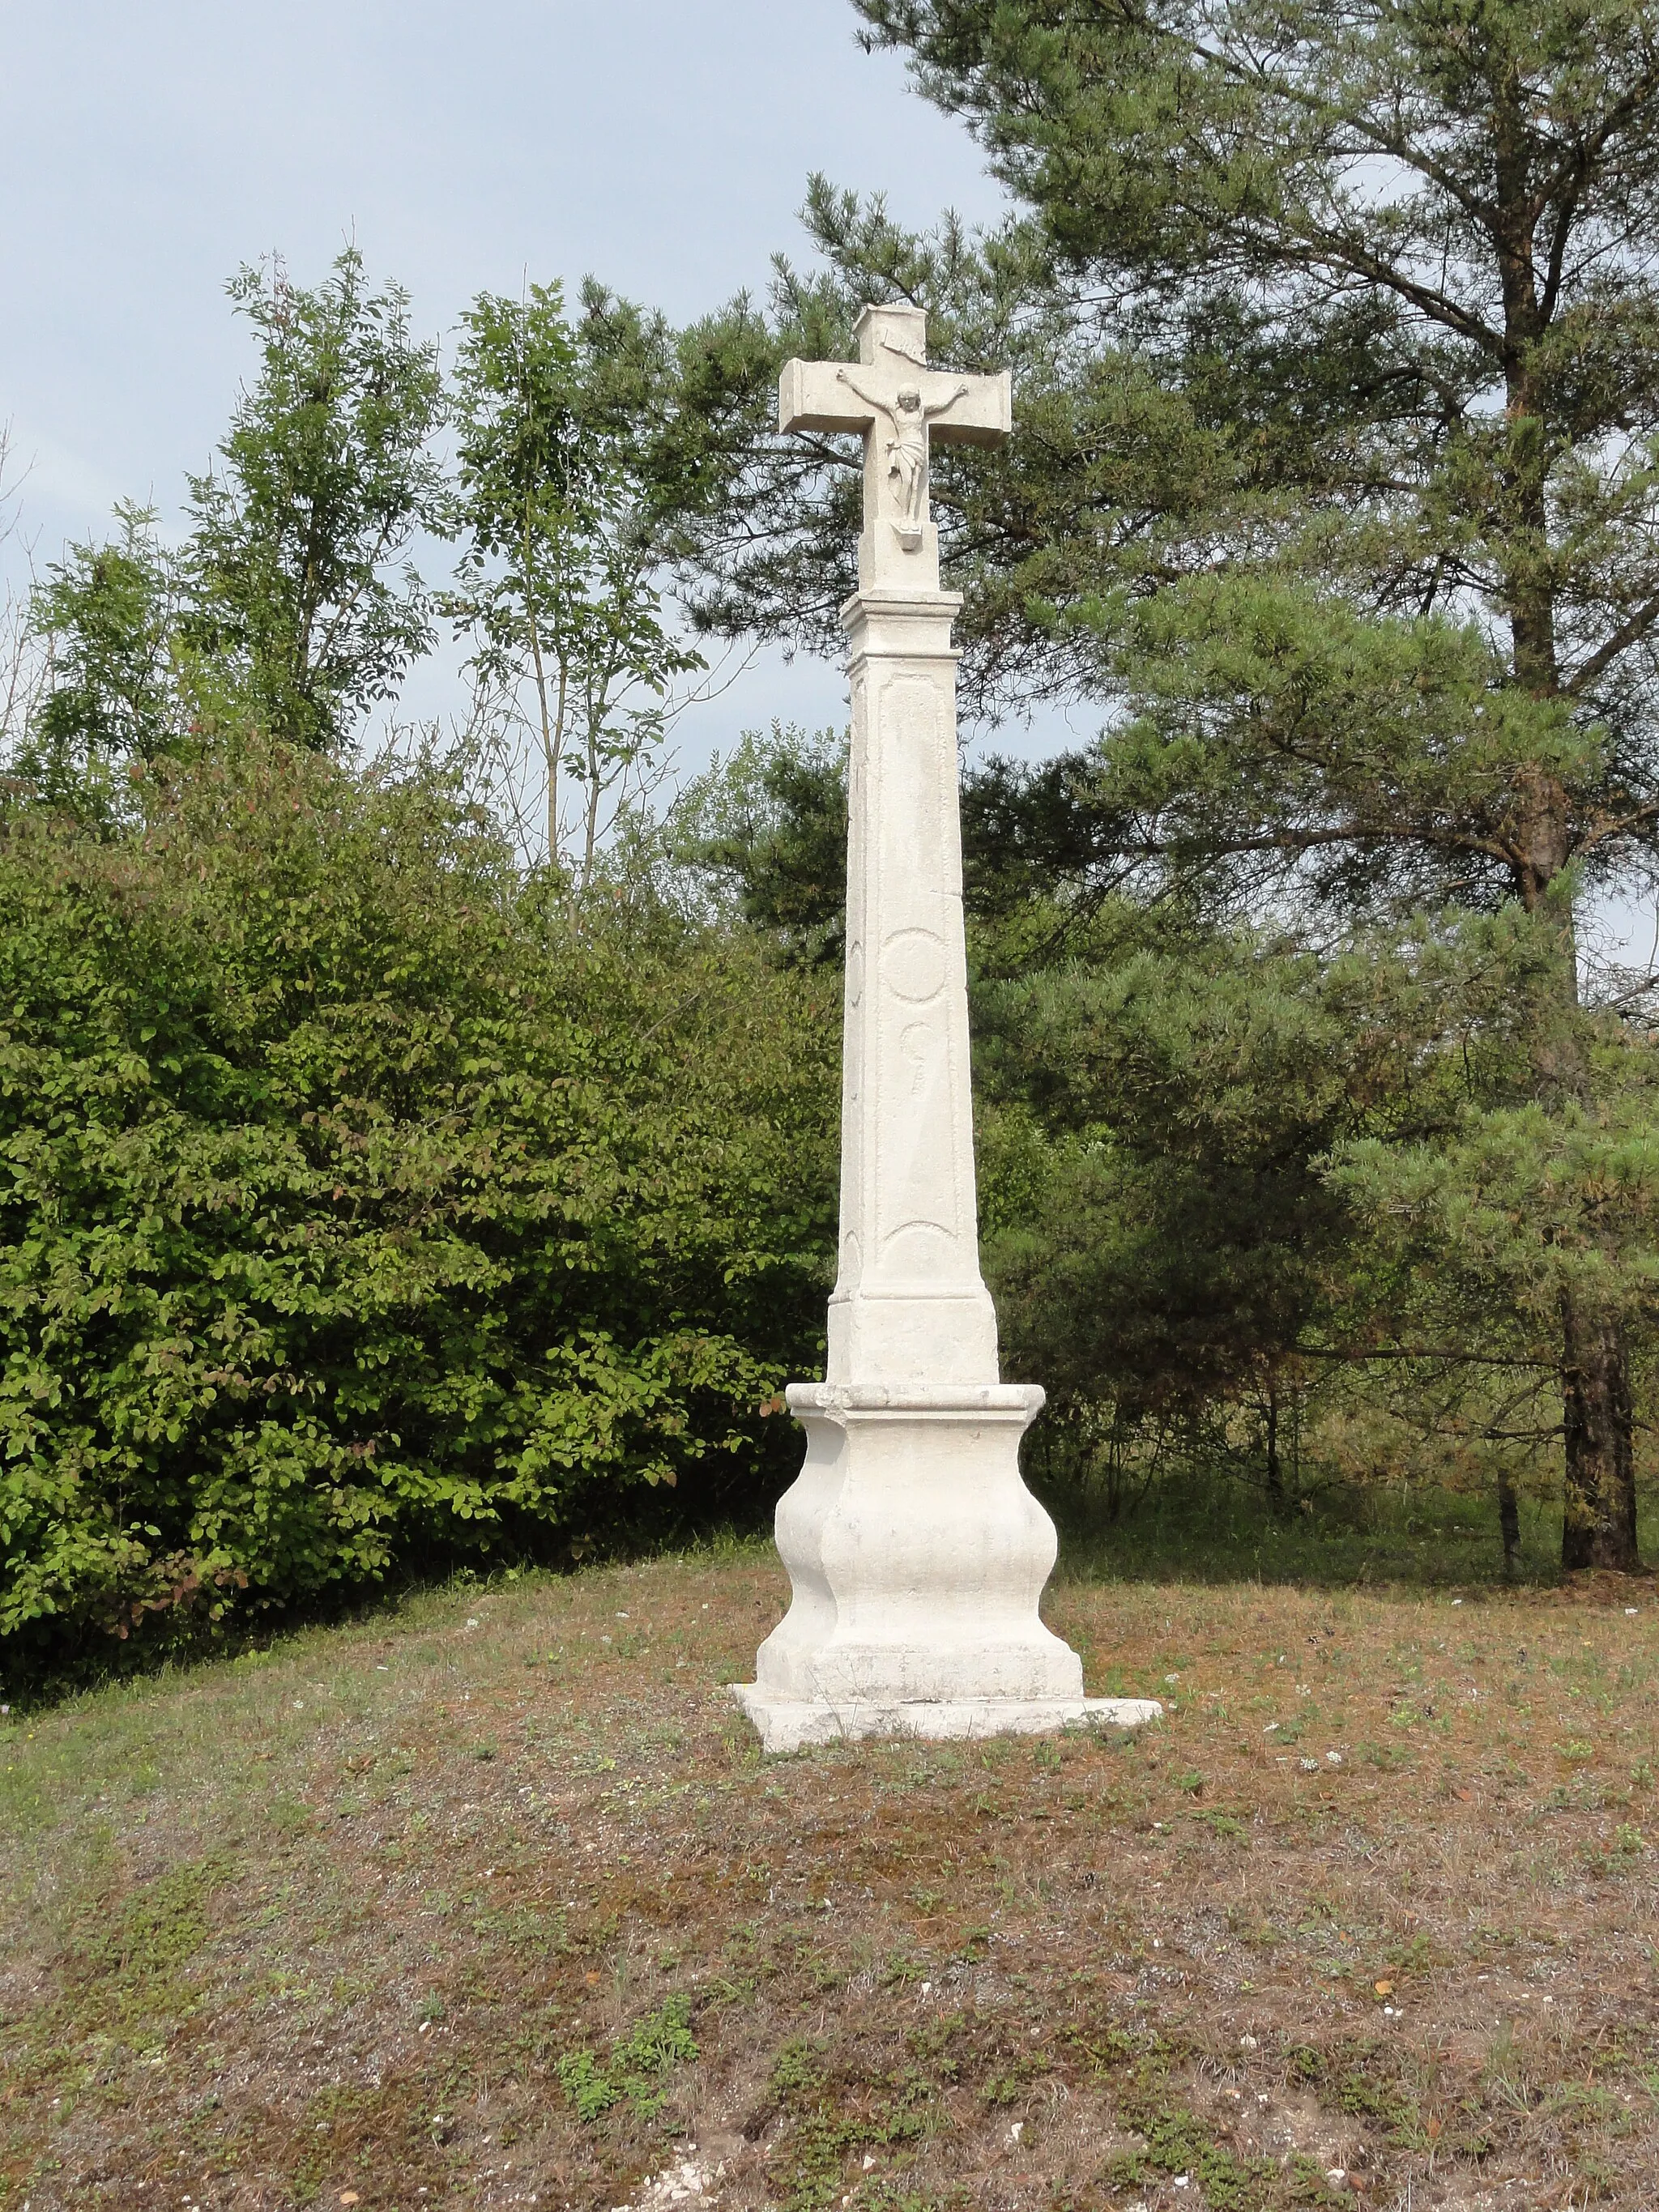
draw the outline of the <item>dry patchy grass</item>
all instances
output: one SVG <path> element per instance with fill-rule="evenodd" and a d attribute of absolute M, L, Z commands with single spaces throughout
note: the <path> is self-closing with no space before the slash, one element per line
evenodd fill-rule
<path fill-rule="evenodd" d="M 1550 2207 L 1659 2203 L 1658 1607 L 1651 1583 L 1480 1600 L 1219 1587 L 1060 1585 L 1050 1616 L 1085 1650 L 1091 1688 L 1163 1695 L 1170 1717 L 1140 1739 L 851 1747 L 767 1763 L 721 1692 L 780 1612 L 785 1588 L 771 1556 L 756 1552 L 434 1595 L 370 1623 L 297 1635 L 268 1653 L 103 1692 L 10 1723 L 0 1737 L 7 1921 L 0 1977 L 0 2207 L 50 2212 L 98 2207 L 599 2208 L 669 2201 L 646 2180 L 691 2154 L 723 2212 L 1017 2208 Z"/>

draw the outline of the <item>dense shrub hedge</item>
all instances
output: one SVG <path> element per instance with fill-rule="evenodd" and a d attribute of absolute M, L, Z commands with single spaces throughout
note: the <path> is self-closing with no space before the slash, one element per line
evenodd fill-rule
<path fill-rule="evenodd" d="M 492 836 L 429 779 L 366 780 L 319 761 L 263 755 L 149 792 L 139 830 L 102 837 L 17 805 L 0 835 L 0 1647 L 9 1678 L 97 1659 L 115 1636 L 148 1638 L 470 1556 L 578 1549 L 677 1483 L 730 1506 L 787 1472 L 787 1425 L 766 1418 L 782 1378 L 814 1363 L 833 1211 L 834 1021 L 820 987 L 614 889 L 574 908 L 551 889 L 522 884 Z"/>

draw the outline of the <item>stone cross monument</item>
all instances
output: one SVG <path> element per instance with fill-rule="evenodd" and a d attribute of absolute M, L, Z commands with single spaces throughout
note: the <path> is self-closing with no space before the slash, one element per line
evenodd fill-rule
<path fill-rule="evenodd" d="M 1041 1623 L 1037 1603 L 1056 1557 L 1054 1526 L 1019 1476 L 1018 1441 L 1043 1402 L 1041 1388 L 1000 1383 L 994 1309 L 979 1273 L 963 913 L 952 623 L 961 599 L 939 589 L 938 540 L 927 496 L 930 440 L 995 443 L 1011 429 L 1010 376 L 946 374 L 927 366 L 922 310 L 867 306 L 859 318 L 857 363 L 788 362 L 781 375 L 780 428 L 864 434 L 864 512 L 857 593 L 845 605 L 852 702 L 839 1273 L 830 1303 L 827 1381 L 790 1387 L 787 1401 L 808 1435 L 805 1465 L 777 1510 L 776 1541 L 793 1582 L 791 1610 L 758 1651 L 756 1683 L 733 1688 L 769 1750 L 880 1732 L 937 1737 L 1041 1730 L 1091 1717 L 1133 1725 L 1161 1710 L 1151 1701 L 1085 1700 L 1079 1658 Z"/>

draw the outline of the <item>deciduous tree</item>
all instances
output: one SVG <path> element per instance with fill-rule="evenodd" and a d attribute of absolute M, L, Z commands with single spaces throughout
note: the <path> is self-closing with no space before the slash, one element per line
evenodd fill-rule
<path fill-rule="evenodd" d="M 462 541 L 456 583 L 446 611 L 474 643 L 476 672 L 507 701 L 532 738 L 544 855 L 556 866 L 565 844 L 561 775 L 573 776 L 584 791 L 574 847 L 582 880 L 592 873 L 606 794 L 647 764 L 664 733 L 673 682 L 704 665 L 665 618 L 661 590 L 668 520 L 678 501 L 662 449 L 675 398 L 676 358 L 668 326 L 590 285 L 581 320 L 571 325 L 558 286 L 532 288 L 520 301 L 483 294 L 468 309 L 454 377 L 459 486 L 451 526 Z"/>
<path fill-rule="evenodd" d="M 392 696 L 410 663 L 430 645 L 428 597 L 408 556 L 418 531 L 439 520 L 442 476 L 430 441 L 441 412 L 442 392 L 435 345 L 411 337 L 406 293 L 394 283 L 371 291 L 356 248 L 347 248 L 317 288 L 295 286 L 280 260 L 243 269 L 229 286 L 230 297 L 257 333 L 259 373 L 240 398 L 216 468 L 191 479 L 190 599 L 185 630 L 193 649 L 237 673 L 248 712 L 269 736 L 318 749 L 338 748 L 364 710 Z"/>

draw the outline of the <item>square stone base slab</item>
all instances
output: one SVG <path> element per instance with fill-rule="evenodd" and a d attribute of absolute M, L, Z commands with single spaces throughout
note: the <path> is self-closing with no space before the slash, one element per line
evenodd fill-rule
<path fill-rule="evenodd" d="M 1131 1698 L 969 1699 L 945 1702 L 854 1703 L 842 1706 L 779 1700 L 750 1684 L 732 1684 L 729 1692 L 760 1734 L 763 1753 L 782 1753 L 844 1740 L 877 1738 L 937 1741 L 988 1738 L 1008 1734 L 1050 1734 L 1070 1729 L 1133 1729 L 1163 1717 L 1159 1700 Z"/>

